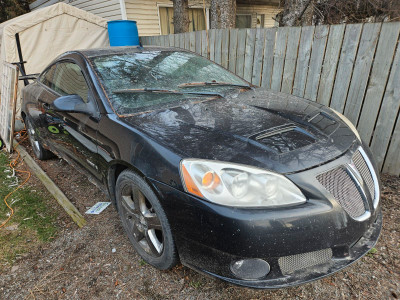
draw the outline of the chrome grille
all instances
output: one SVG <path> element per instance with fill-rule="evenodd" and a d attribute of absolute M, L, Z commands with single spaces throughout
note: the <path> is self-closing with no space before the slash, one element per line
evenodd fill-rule
<path fill-rule="evenodd" d="M 342 166 L 318 175 L 316 178 L 325 188 L 330 194 L 332 194 L 342 207 L 352 218 L 356 218 L 364 214 L 366 210 L 363 198 L 360 193 L 353 179 L 349 174 L 346 168 Z"/>
<path fill-rule="evenodd" d="M 294 255 L 282 257 L 278 258 L 278 263 L 281 270 L 282 274 L 286 275 L 302 269 L 314 266 L 325 263 L 331 260 L 332 256 L 332 251 L 329 247 L 328 249 L 326 249 Z"/>
<path fill-rule="evenodd" d="M 375 188 L 373 178 L 370 170 L 364 158 L 358 149 L 353 155 L 352 159 L 357 169 L 367 186 L 372 199 L 374 200 L 375 198 Z"/>

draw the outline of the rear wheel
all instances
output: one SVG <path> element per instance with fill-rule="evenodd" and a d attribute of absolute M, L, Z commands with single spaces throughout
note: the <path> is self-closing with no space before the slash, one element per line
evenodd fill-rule
<path fill-rule="evenodd" d="M 122 172 L 118 178 L 116 185 L 116 196 L 117 208 L 124 228 L 133 246 L 140 256 L 148 263 L 159 269 L 165 270 L 171 268 L 176 265 L 178 260 L 177 253 L 170 227 L 164 211 L 161 206 L 157 197 L 145 180 L 129 169 Z"/>
<path fill-rule="evenodd" d="M 53 153 L 43 147 L 40 143 L 36 136 L 36 133 L 31 121 L 30 121 L 28 117 L 26 117 L 25 120 L 26 128 L 31 146 L 34 153 L 36 157 L 40 160 L 46 160 L 53 157 Z"/>

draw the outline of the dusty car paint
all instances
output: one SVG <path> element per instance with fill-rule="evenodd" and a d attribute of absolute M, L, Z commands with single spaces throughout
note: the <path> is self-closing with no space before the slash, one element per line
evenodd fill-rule
<path fill-rule="evenodd" d="M 349 164 L 355 151 L 362 145 L 371 159 L 367 148 L 340 119 L 328 109 L 316 103 L 292 96 L 261 89 L 230 95 L 224 98 L 213 98 L 206 101 L 189 101 L 184 105 L 128 116 L 118 116 L 111 106 L 106 93 L 93 70 L 90 61 L 92 56 L 123 51 L 145 51 L 136 49 L 89 50 L 64 54 L 58 60 L 70 60 L 80 65 L 90 85 L 92 96 L 97 108 L 92 115 L 56 112 L 45 107 L 60 96 L 37 81 L 24 89 L 23 114 L 33 121 L 44 144 L 53 151 L 87 174 L 91 180 L 108 192 L 114 201 L 114 184 L 119 172 L 125 168 L 131 168 L 143 176 L 157 193 L 171 225 L 181 261 L 194 269 L 220 278 L 235 284 L 259 288 L 274 288 L 299 284 L 325 276 L 342 268 L 362 257 L 376 243 L 381 227 L 380 205 L 375 209 L 370 198 L 368 200 L 371 216 L 362 222 L 352 219 L 316 179 L 317 175 L 341 165 Z M 297 185 L 308 199 L 305 204 L 282 208 L 235 208 L 218 205 L 184 192 L 179 172 L 181 159 L 189 157 L 226 161 L 254 166 L 284 174 Z M 332 249 L 332 261 L 323 265 L 298 271 L 290 276 L 281 274 L 278 258 L 327 248 Z M 263 258 L 271 265 L 271 272 L 264 278 L 252 281 L 236 278 L 229 269 L 231 262 L 243 258 Z M 60 132 L 56 133 L 49 130 L 49 126 L 54 126 Z"/>

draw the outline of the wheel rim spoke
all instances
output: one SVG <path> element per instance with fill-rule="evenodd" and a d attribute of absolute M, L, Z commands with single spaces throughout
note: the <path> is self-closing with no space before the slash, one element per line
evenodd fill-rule
<path fill-rule="evenodd" d="M 162 231 L 162 227 L 160 221 L 157 216 L 158 215 L 154 214 L 149 213 L 145 215 L 144 215 L 147 225 L 148 229 L 151 229 L 158 230 Z"/>
<path fill-rule="evenodd" d="M 146 237 L 145 237 L 150 249 L 151 253 L 154 255 L 159 256 L 161 253 L 163 248 L 163 244 L 159 241 L 157 237 L 154 229 L 151 229 L 146 231 Z"/>

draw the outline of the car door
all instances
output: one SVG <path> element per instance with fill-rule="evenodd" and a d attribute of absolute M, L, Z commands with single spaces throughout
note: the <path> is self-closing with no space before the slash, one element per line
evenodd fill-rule
<path fill-rule="evenodd" d="M 97 165 L 97 150 L 96 137 L 100 116 L 94 96 L 93 92 L 88 83 L 89 77 L 83 73 L 79 65 L 72 61 L 62 61 L 57 63 L 51 82 L 46 90 L 41 93 L 41 98 L 38 100 L 44 112 L 44 116 L 42 116 L 41 129 L 45 142 L 52 150 L 79 169 L 98 181 L 101 179 Z M 51 105 L 57 98 L 68 95 L 79 95 L 88 107 L 88 111 L 92 113 L 73 113 L 57 111 Z"/>

